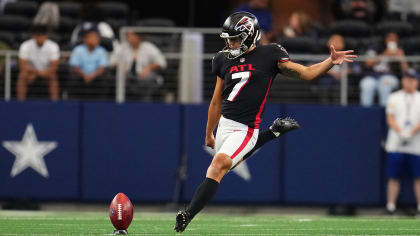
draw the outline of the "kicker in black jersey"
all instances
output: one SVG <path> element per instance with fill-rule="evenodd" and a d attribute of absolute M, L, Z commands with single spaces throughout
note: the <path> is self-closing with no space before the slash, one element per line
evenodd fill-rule
<path fill-rule="evenodd" d="M 226 58 L 222 52 L 217 53 L 213 60 L 213 72 L 222 79 L 224 80 L 224 85 L 222 111 L 222 115 L 227 118 L 247 125 L 252 128 L 258 129 L 261 121 L 264 110 L 264 106 L 269 93 L 270 88 L 273 81 L 279 71 L 277 64 L 279 62 L 283 62 L 291 60 L 286 50 L 281 45 L 275 44 L 254 47 L 256 48 L 249 52 L 237 58 L 231 59 Z"/>

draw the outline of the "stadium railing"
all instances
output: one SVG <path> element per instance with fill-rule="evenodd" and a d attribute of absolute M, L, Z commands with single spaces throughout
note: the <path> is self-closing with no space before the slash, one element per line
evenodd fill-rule
<path fill-rule="evenodd" d="M 215 53 L 223 48 L 224 43 L 219 37 L 220 29 L 216 28 L 145 27 L 144 27 L 137 26 L 133 27 L 120 27 L 120 42 L 126 42 L 125 35 L 128 31 L 141 33 L 145 39 L 154 43 L 160 48 L 167 60 L 168 66 L 163 72 L 164 84 L 157 93 L 153 95 L 153 101 L 192 103 L 197 103 L 210 100 L 215 83 L 215 78 L 211 71 L 211 61 Z M 281 76 L 273 85 L 270 95 L 270 100 L 274 102 L 291 103 L 310 103 L 314 104 L 320 103 L 319 92 L 319 84 L 315 81 L 310 82 L 293 80 Z M 358 82 L 364 74 L 356 75 L 349 73 L 349 65 L 345 62 L 340 68 L 341 76 L 339 86 L 331 88 L 328 93 L 336 95 L 336 101 L 329 102 L 342 105 L 355 104 L 359 103 L 359 89 Z M 105 95 L 98 98 L 92 94 L 91 98 L 98 100 L 114 100 L 119 103 L 129 100 L 134 100 L 138 98 L 130 98 L 127 93 L 124 74 L 119 66 L 115 69 L 107 70 L 108 84 L 97 90 L 106 89 Z M 15 84 L 17 76 L 17 51 L 0 51 L 0 58 L 4 58 L 4 80 L 0 85 L 6 101 L 10 100 L 15 98 Z M 330 55 L 292 54 L 291 55 L 292 60 L 305 64 L 312 64 L 325 59 Z M 191 35 L 202 35 L 201 40 L 196 41 L 198 47 L 188 47 L 185 41 Z M 406 56 L 405 60 L 410 63 L 420 64 L 420 56 Z M 59 76 L 60 81 L 69 81 L 70 73 L 64 69 Z M 61 99 L 68 99 L 67 88 L 63 82 Z M 365 61 L 368 57 L 360 56 L 355 61 L 360 63 Z M 194 72 L 181 70 L 188 68 L 202 68 Z M 62 57 L 67 58 L 70 52 L 62 52 Z M 389 62 L 398 61 L 401 59 L 390 57 Z M 62 60 L 64 68 L 67 60 Z M 184 86 L 192 84 L 199 84 L 196 86 Z M 200 55 L 191 59 L 191 55 Z M 183 94 L 191 95 L 183 98 Z M 60 78 L 62 73 L 65 78 Z"/>

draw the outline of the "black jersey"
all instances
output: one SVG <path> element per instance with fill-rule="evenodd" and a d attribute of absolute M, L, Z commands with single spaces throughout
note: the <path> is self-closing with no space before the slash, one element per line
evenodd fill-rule
<path fill-rule="evenodd" d="M 290 60 L 288 53 L 281 45 L 275 44 L 269 44 L 271 45 L 259 46 L 237 58 L 232 60 L 225 57 L 222 52 L 217 53 L 213 59 L 213 72 L 222 79 L 224 80 L 224 84 L 222 110 L 222 115 L 226 118 L 242 123 L 252 128 L 258 129 L 261 121 L 267 97 L 273 80 L 279 71 L 277 64 L 279 62 L 284 62 Z"/>

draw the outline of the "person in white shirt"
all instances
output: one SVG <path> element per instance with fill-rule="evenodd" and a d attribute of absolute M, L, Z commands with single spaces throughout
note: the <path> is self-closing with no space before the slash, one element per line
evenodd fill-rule
<path fill-rule="evenodd" d="M 405 173 L 406 168 L 410 172 L 410 176 L 414 178 L 414 190 L 418 205 L 417 214 L 420 214 L 420 93 L 418 90 L 420 75 L 414 69 L 410 68 L 404 72 L 402 80 L 402 89 L 391 94 L 388 101 L 386 109 L 387 122 L 390 128 L 385 148 L 388 154 L 387 161 L 387 167 L 386 172 L 389 179 L 387 186 L 387 202 L 386 209 L 389 214 L 395 213 L 396 207 L 396 203 L 400 188 L 400 179 Z"/>
<path fill-rule="evenodd" d="M 161 70 L 166 68 L 167 64 L 166 60 L 159 48 L 152 43 L 144 40 L 140 34 L 133 32 L 127 32 L 127 43 L 123 43 L 121 47 L 116 51 L 111 60 L 113 65 L 120 63 L 123 67 L 127 81 L 128 92 L 130 92 L 141 96 L 144 101 L 151 101 L 151 96 L 163 83 L 163 79 L 159 72 Z"/>
<path fill-rule="evenodd" d="M 59 45 L 53 41 L 48 39 L 47 32 L 47 27 L 42 25 L 34 25 L 31 30 L 32 38 L 22 43 L 19 49 L 19 72 L 17 84 L 17 96 L 18 100 L 25 100 L 27 95 L 28 87 L 31 84 L 38 78 L 46 79 L 48 82 L 50 98 L 54 101 L 58 100 L 59 96 L 59 84 L 57 76 L 57 69 L 60 56 Z"/>

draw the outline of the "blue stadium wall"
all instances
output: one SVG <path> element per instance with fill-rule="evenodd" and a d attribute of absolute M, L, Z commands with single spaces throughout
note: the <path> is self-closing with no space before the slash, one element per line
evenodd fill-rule
<path fill-rule="evenodd" d="M 203 179 L 211 157 L 203 148 L 208 105 L 180 105 L 127 103 L 123 104 L 91 102 L 80 103 L 72 102 L 57 103 L 43 102 L 0 102 L 0 199 L 27 198 L 46 200 L 110 201 L 117 192 L 124 192 L 135 202 L 170 202 L 176 193 L 175 189 L 181 157 L 187 157 L 187 177 L 178 196 L 183 201 L 190 200 L 196 187 Z M 269 104 L 266 108 L 262 128 L 267 128 L 275 117 L 282 116 L 292 116 L 300 122 L 302 128 L 267 144 L 246 162 L 250 176 L 248 182 L 232 171 L 227 175 L 214 199 L 215 203 L 242 203 L 327 205 L 331 204 L 382 205 L 385 197 L 384 154 L 381 144 L 386 130 L 383 108 L 371 108 L 307 105 L 285 105 Z M 29 123 L 33 126 L 38 142 L 54 141 L 58 146 L 43 157 L 48 171 L 48 177 L 41 176 L 34 168 L 29 167 L 12 177 L 11 172 L 17 158 L 3 146 L 5 141 L 21 141 Z M 401 198 L 402 202 L 414 203 L 410 183 L 406 183 Z"/>

